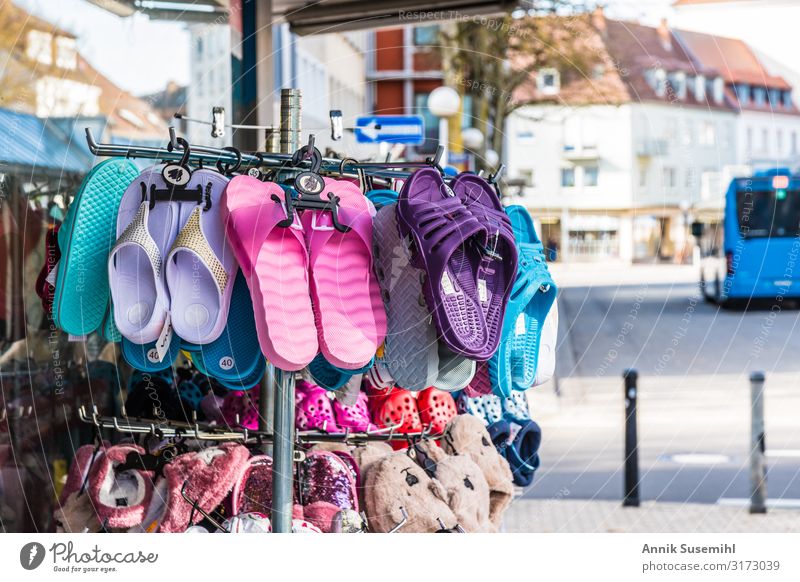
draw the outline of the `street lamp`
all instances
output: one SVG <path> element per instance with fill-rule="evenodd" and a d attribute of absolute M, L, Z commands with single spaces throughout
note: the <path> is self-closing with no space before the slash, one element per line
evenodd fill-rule
<path fill-rule="evenodd" d="M 460 97 L 457 91 L 450 87 L 442 86 L 435 89 L 428 95 L 427 106 L 430 112 L 439 118 L 439 143 L 444 149 L 442 158 L 444 165 L 448 165 L 449 161 L 449 132 L 448 119 L 458 113 L 460 109 Z"/>
<path fill-rule="evenodd" d="M 475 167 L 475 159 L 476 153 L 480 151 L 484 143 L 484 135 L 479 129 L 470 127 L 462 130 L 461 136 L 463 145 L 469 153 L 469 164 L 468 169 L 474 171 Z"/>

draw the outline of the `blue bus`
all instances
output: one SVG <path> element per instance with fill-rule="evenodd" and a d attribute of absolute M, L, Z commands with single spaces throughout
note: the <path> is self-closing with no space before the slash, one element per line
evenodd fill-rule
<path fill-rule="evenodd" d="M 793 176 L 786 170 L 779 169 L 755 174 L 752 178 L 734 178 L 726 192 L 723 224 L 709 225 L 698 222 L 692 223 L 692 234 L 697 238 L 701 253 L 700 284 L 702 292 L 707 300 L 723 304 L 733 300 L 768 299 L 777 301 L 800 299 L 800 175 Z"/>

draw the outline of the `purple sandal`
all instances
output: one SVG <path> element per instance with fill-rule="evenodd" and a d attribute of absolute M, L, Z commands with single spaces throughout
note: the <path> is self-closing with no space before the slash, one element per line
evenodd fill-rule
<path fill-rule="evenodd" d="M 488 240 L 482 253 L 482 260 L 478 268 L 477 281 L 480 304 L 488 332 L 488 344 L 484 353 L 486 359 L 496 351 L 500 341 L 504 316 L 516 275 L 518 257 L 518 253 L 511 221 L 501 205 L 500 200 L 493 188 L 485 179 L 476 174 L 461 173 L 451 183 L 452 189 L 468 210 L 488 231 Z"/>
<path fill-rule="evenodd" d="M 490 350 L 486 323 L 478 292 L 478 271 L 484 259 L 482 251 L 488 238 L 488 229 L 445 184 L 439 172 L 431 167 L 417 170 L 404 185 L 399 195 L 397 208 L 399 233 L 412 248 L 411 264 L 425 271 L 423 292 L 441 338 L 452 351 L 475 359 L 488 359 L 494 350 Z"/>

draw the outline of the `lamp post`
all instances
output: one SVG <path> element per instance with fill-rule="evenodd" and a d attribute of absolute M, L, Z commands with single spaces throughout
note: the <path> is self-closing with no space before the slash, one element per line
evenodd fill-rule
<path fill-rule="evenodd" d="M 427 106 L 431 113 L 439 118 L 439 141 L 444 150 L 442 158 L 446 166 L 449 162 L 449 132 L 448 119 L 457 114 L 460 110 L 461 99 L 457 91 L 450 87 L 442 86 L 435 89 L 428 95 Z"/>

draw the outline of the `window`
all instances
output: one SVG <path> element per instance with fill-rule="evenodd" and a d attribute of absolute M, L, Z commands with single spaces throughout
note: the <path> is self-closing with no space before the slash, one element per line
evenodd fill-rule
<path fill-rule="evenodd" d="M 788 109 L 793 107 L 792 94 L 791 90 L 786 90 L 782 92 L 783 106 Z"/>
<path fill-rule="evenodd" d="M 749 85 L 742 83 L 734 85 L 734 87 L 740 106 L 745 106 L 749 103 L 750 89 Z"/>
<path fill-rule="evenodd" d="M 713 95 L 715 103 L 721 103 L 724 98 L 724 81 L 722 77 L 716 77 L 713 82 Z"/>
<path fill-rule="evenodd" d="M 762 87 L 755 87 L 753 90 L 753 101 L 756 106 L 764 106 L 766 102 L 766 90 Z"/>
<path fill-rule="evenodd" d="M 575 168 L 561 168 L 561 187 L 575 187 Z"/>
<path fill-rule="evenodd" d="M 694 80 L 694 89 L 695 99 L 699 101 L 704 101 L 706 98 L 706 78 L 702 75 L 698 75 Z"/>
<path fill-rule="evenodd" d="M 707 146 L 712 146 L 716 143 L 715 129 L 714 122 L 706 121 L 701 124 L 698 140 L 699 144 Z"/>
<path fill-rule="evenodd" d="M 687 95 L 687 83 L 686 74 L 683 72 L 677 72 L 670 75 L 670 83 L 675 94 L 677 98 L 681 100 L 685 100 Z"/>
<path fill-rule="evenodd" d="M 800 237 L 800 224 L 797 219 L 800 214 L 800 192 L 790 190 L 781 198 L 774 191 L 766 192 L 754 192 L 740 189 L 737 193 L 737 205 L 739 212 L 740 235 L 744 238 L 771 237 Z"/>
<path fill-rule="evenodd" d="M 666 72 L 662 69 L 656 69 L 652 74 L 653 79 L 652 84 L 654 90 L 657 96 L 662 97 L 666 95 L 667 77 Z"/>
<path fill-rule="evenodd" d="M 59 68 L 74 70 L 77 66 L 77 49 L 75 39 L 61 36 L 56 38 L 56 64 Z"/>
<path fill-rule="evenodd" d="M 693 188 L 695 185 L 695 174 L 696 176 L 695 168 L 691 166 L 686 168 L 685 179 L 685 188 Z"/>
<path fill-rule="evenodd" d="M 769 99 L 771 107 L 774 108 L 779 107 L 781 100 L 781 91 L 777 89 L 769 89 Z"/>
<path fill-rule="evenodd" d="M 413 29 L 413 41 L 415 46 L 435 46 L 439 44 L 439 25 L 428 25 L 426 26 L 418 26 Z"/>
<path fill-rule="evenodd" d="M 676 177 L 676 172 L 674 168 L 669 167 L 665 167 L 663 170 L 663 186 L 669 188 L 675 187 Z"/>
<path fill-rule="evenodd" d="M 560 75 L 557 69 L 550 68 L 546 68 L 540 70 L 537 76 L 537 87 L 540 92 L 546 95 L 553 95 L 558 93 L 560 89 Z"/>
<path fill-rule="evenodd" d="M 51 65 L 53 60 L 52 49 L 52 42 L 53 38 L 50 33 L 38 30 L 30 30 L 27 39 L 27 56 L 32 59 L 40 63 L 47 65 Z"/>
<path fill-rule="evenodd" d="M 424 153 L 433 153 L 437 147 L 439 122 L 438 118 L 431 113 L 427 106 L 427 101 L 429 93 L 425 92 L 423 93 L 415 93 L 414 98 L 414 113 L 423 117 L 425 128 L 425 140 L 423 144 L 415 147 L 417 152 Z"/>
<path fill-rule="evenodd" d="M 598 172 L 599 174 L 598 166 L 595 165 L 591 166 L 585 166 L 583 169 L 583 183 L 584 187 L 594 187 L 598 185 Z"/>

